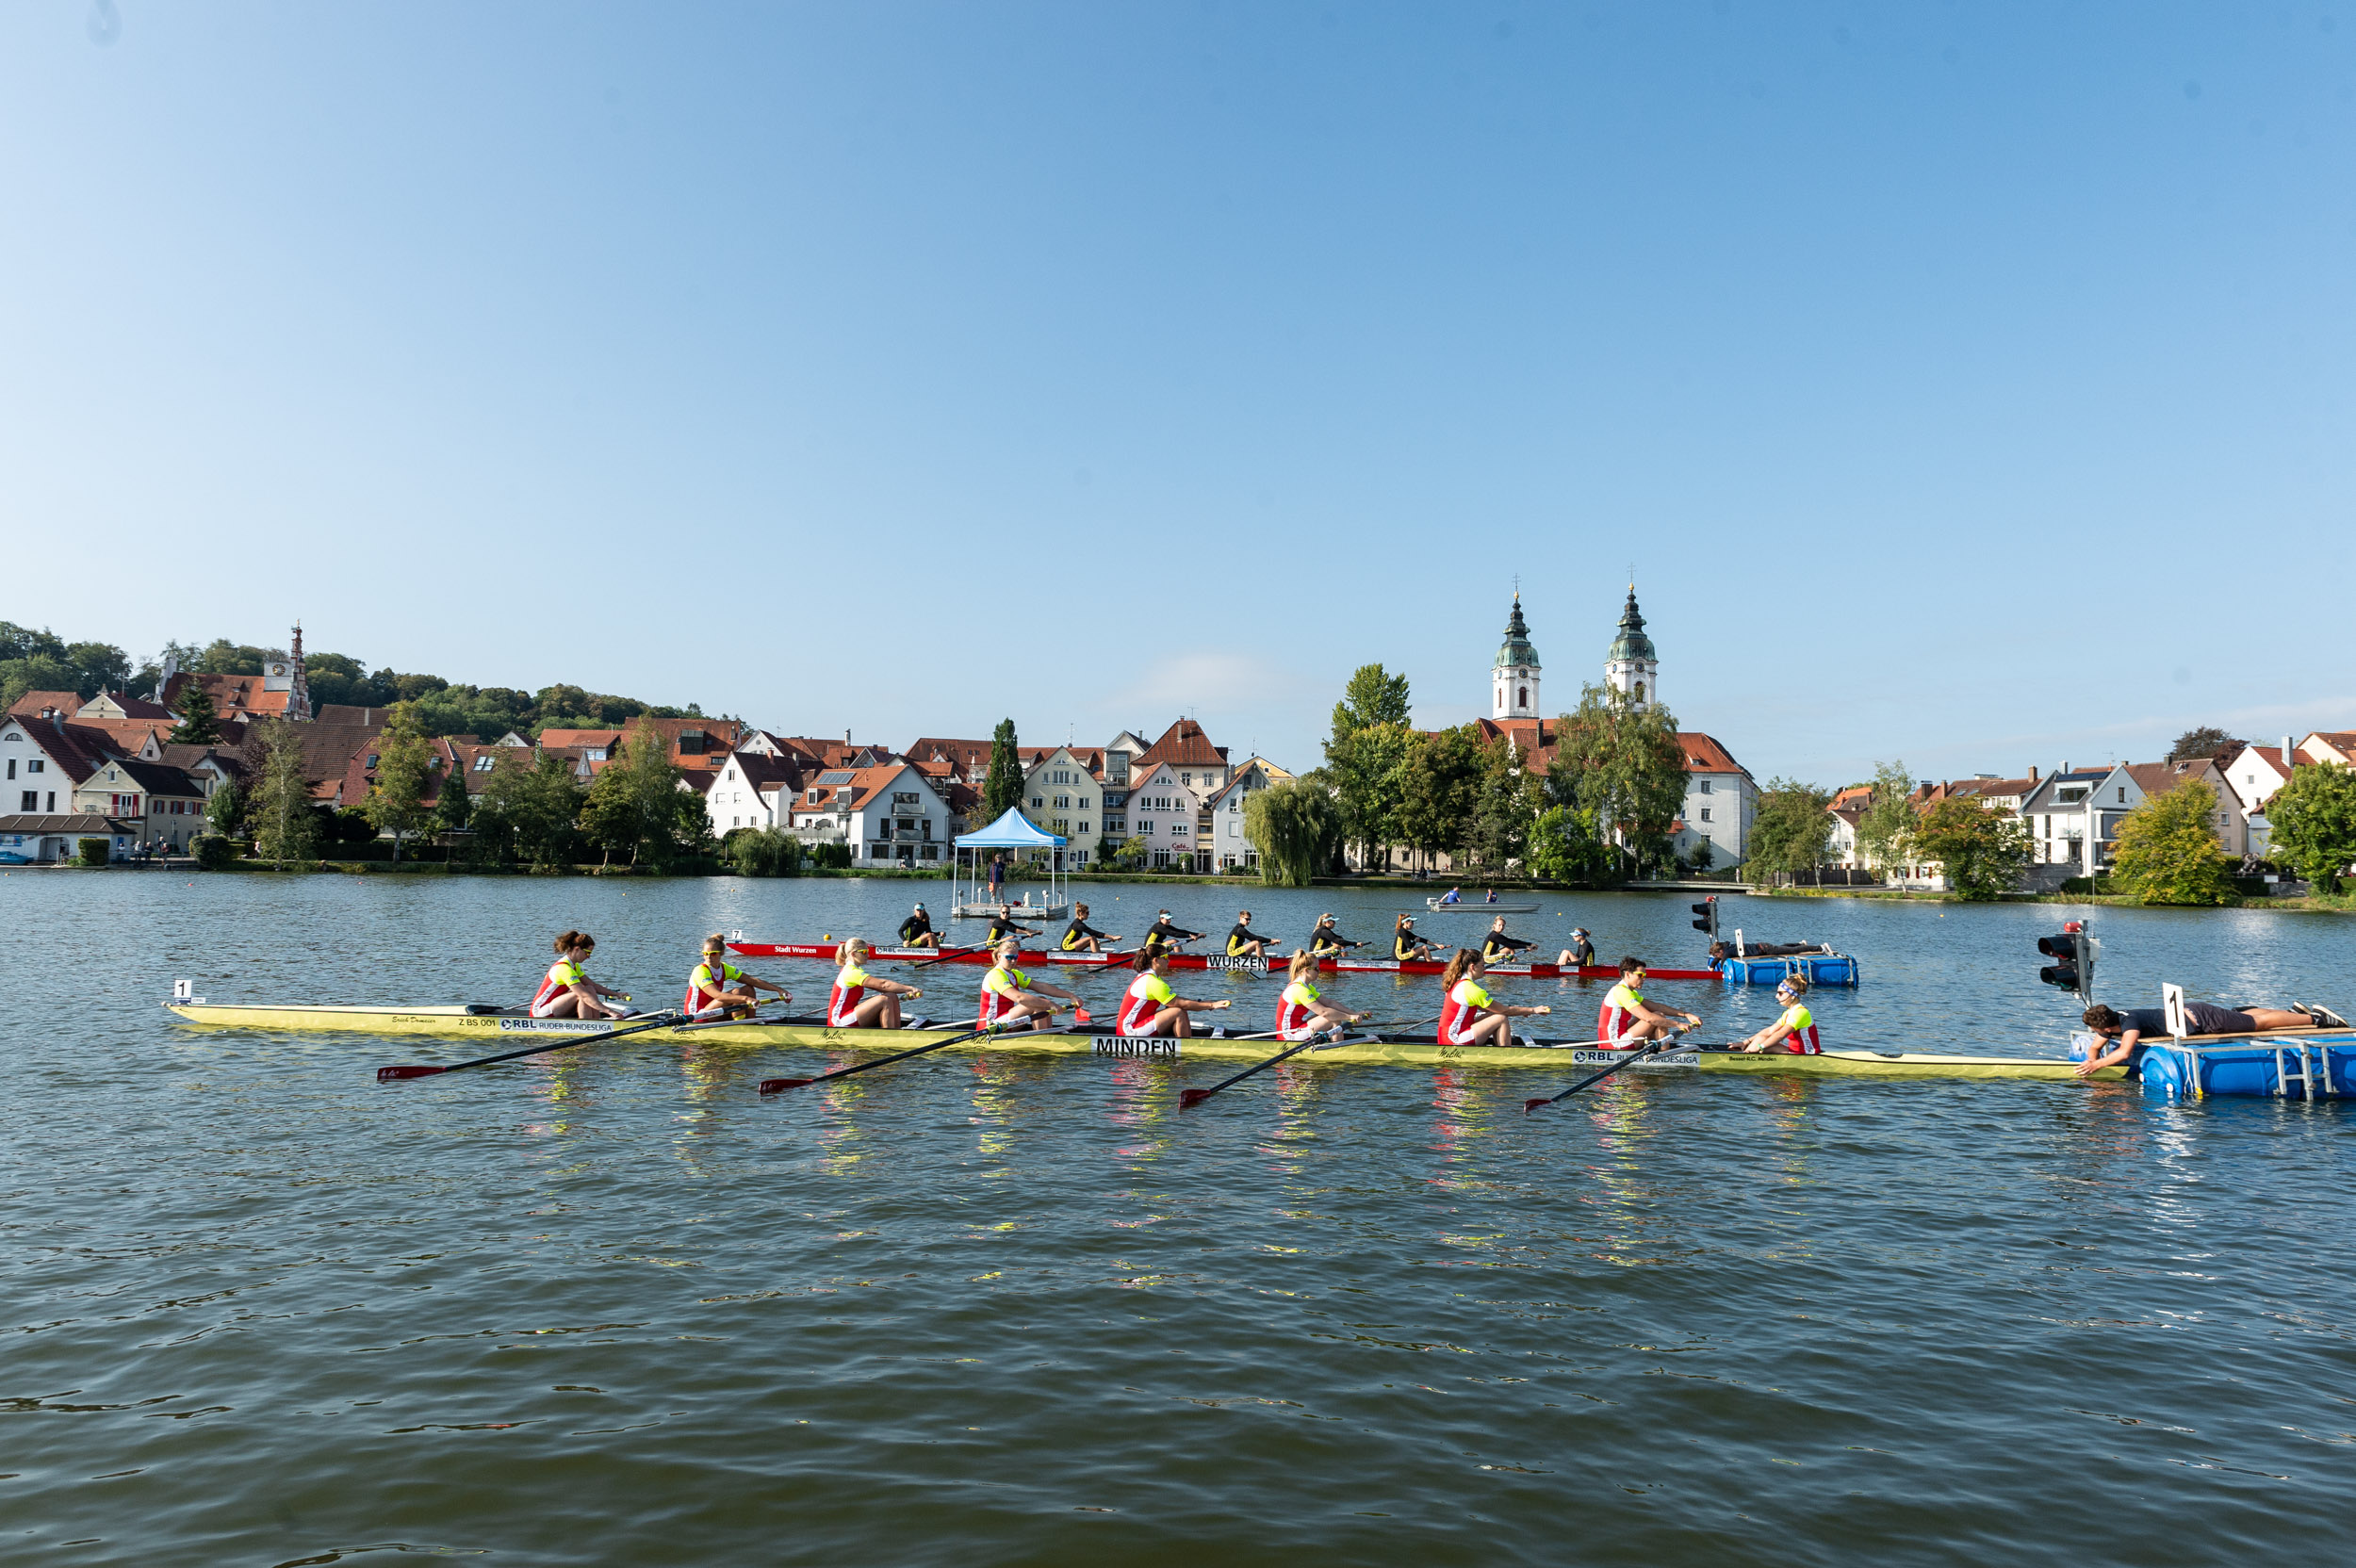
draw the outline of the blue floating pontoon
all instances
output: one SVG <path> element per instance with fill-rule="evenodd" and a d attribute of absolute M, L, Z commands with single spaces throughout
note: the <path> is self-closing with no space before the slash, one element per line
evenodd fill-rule
<path fill-rule="evenodd" d="M 2281 1036 L 2213 1044 L 2154 1042 L 2143 1055 L 2139 1071 L 2145 1091 L 2176 1100 L 2198 1100 L 2212 1096 L 2268 1097 L 2299 1100 L 2356 1098 L 2356 1034 Z"/>
<path fill-rule="evenodd" d="M 1740 984 L 1775 984 L 1795 974 L 1805 977 L 1812 985 L 1835 985 L 1855 986 L 1858 984 L 1858 964 L 1854 956 L 1830 953 L 1814 955 L 1727 957 L 1715 963 L 1724 981 Z"/>

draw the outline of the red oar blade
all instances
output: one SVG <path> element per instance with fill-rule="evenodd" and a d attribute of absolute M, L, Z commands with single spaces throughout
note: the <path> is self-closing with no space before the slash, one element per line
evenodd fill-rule
<path fill-rule="evenodd" d="M 1090 1025 L 1094 1021 L 1085 1007 L 1075 1007 L 1074 1014 L 1074 1023 L 1083 1026 Z"/>
<path fill-rule="evenodd" d="M 779 1077 L 762 1081 L 759 1086 L 759 1093 L 765 1096 L 788 1089 L 806 1086 L 814 1080 L 808 1077 Z"/>
<path fill-rule="evenodd" d="M 378 1082 L 388 1082 L 440 1074 L 448 1070 L 447 1067 L 428 1065 L 395 1065 L 379 1069 L 376 1075 Z"/>
<path fill-rule="evenodd" d="M 1180 1098 L 1181 1108 L 1188 1108 L 1211 1097 L 1215 1091 L 1207 1088 L 1190 1088 L 1183 1091 Z"/>
<path fill-rule="evenodd" d="M 1526 1114 L 1532 1112 L 1552 1102 L 1551 1097 L 1539 1097 L 1526 1101 L 1525 1108 Z"/>

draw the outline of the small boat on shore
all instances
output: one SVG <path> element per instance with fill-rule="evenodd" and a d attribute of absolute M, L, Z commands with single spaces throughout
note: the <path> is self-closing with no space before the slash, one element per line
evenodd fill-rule
<path fill-rule="evenodd" d="M 1246 973 L 1284 972 L 1286 958 L 1277 955 L 1266 959 L 1173 952 L 1170 960 L 1172 970 L 1219 971 Z M 1089 969 L 1126 968 L 1135 956 L 1132 951 L 1100 953 L 1025 950 L 1018 956 L 1018 963 Z M 1447 969 L 1444 961 L 1363 959 L 1344 957 L 1319 959 L 1319 969 L 1326 972 L 1438 975 Z M 986 947 L 940 949 L 884 948 L 871 952 L 868 961 L 989 964 L 992 956 Z M 730 938 L 729 950 L 743 956 L 837 961 L 838 943 L 763 943 Z M 1486 973 L 1499 977 L 1618 979 L 1617 967 L 1594 966 L 1579 967 L 1541 962 L 1529 964 L 1486 966 Z M 1717 981 L 1722 977 L 1712 970 L 1649 969 L 1648 981 Z"/>
<path fill-rule="evenodd" d="M 532 1019 L 521 1011 L 480 1004 L 411 1007 L 297 1004 L 237 1005 L 190 1001 L 164 1004 L 188 1023 L 213 1028 L 449 1037 L 477 1045 L 547 1037 L 553 1046 L 568 1037 L 605 1033 L 629 1021 Z M 1752 1054 L 1722 1046 L 1685 1046 L 1628 1064 L 1628 1071 L 1648 1074 L 1690 1070 L 1870 1078 L 2003 1078 L 2072 1081 L 2076 1065 L 2065 1059 L 1847 1050 L 1813 1054 Z M 1511 1047 L 1442 1045 L 1432 1036 L 1376 1034 L 1301 1054 L 1293 1063 L 1522 1068 L 1584 1071 L 1628 1061 L 1627 1052 L 1596 1049 L 1592 1041 L 1543 1040 Z M 972 1026 L 963 1022 L 888 1030 L 836 1029 L 815 1019 L 783 1019 L 772 1021 L 682 1023 L 649 1031 L 638 1038 L 645 1041 L 850 1051 L 897 1051 L 953 1038 Z M 1177 1060 L 1254 1061 L 1270 1054 L 1270 1041 L 1210 1036 L 1178 1039 L 1124 1037 L 1103 1026 L 1042 1032 L 1015 1032 L 962 1041 L 946 1049 L 976 1054 L 1021 1053 Z M 2096 1078 L 2123 1078 L 2122 1069 L 2106 1068 Z"/>

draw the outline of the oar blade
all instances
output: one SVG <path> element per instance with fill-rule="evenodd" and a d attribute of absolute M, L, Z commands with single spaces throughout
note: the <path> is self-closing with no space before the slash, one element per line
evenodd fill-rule
<path fill-rule="evenodd" d="M 1216 1090 L 1208 1088 L 1191 1088 L 1182 1091 L 1180 1098 L 1181 1109 L 1189 1108 L 1212 1097 Z"/>
<path fill-rule="evenodd" d="M 1527 1100 L 1525 1103 L 1525 1114 L 1532 1113 L 1553 1102 L 1551 1097 L 1539 1097 Z"/>
<path fill-rule="evenodd" d="M 1085 1026 L 1092 1024 L 1094 1021 L 1085 1007 L 1075 1007 L 1074 1014 L 1074 1021 L 1076 1025 Z"/>
<path fill-rule="evenodd" d="M 779 1077 L 761 1081 L 759 1086 L 759 1093 L 765 1096 L 806 1086 L 815 1081 L 809 1077 Z"/>
<path fill-rule="evenodd" d="M 388 1066 L 378 1070 L 376 1076 L 379 1083 L 418 1078 L 440 1074 L 450 1070 L 442 1066 L 411 1064 Z"/>

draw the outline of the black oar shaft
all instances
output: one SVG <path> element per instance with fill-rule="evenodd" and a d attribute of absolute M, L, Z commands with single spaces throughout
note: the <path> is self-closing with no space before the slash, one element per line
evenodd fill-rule
<path fill-rule="evenodd" d="M 1555 1095 L 1531 1099 L 1526 1102 L 1526 1114 L 1571 1096 L 1597 1082 L 1629 1067 L 1642 1058 L 1673 1047 L 1678 1043 L 1677 1037 L 1671 1036 L 1628 1053 L 1624 1059 L 1617 1061 Z"/>
<path fill-rule="evenodd" d="M 763 1081 L 759 1087 L 759 1093 L 765 1095 L 835 1080 L 943 1049 L 997 1032 L 1004 1025 L 1002 1021 L 990 1025 L 849 1067 L 808 1078 L 776 1078 Z"/>
<path fill-rule="evenodd" d="M 380 1083 L 440 1074 L 602 1041 L 665 1026 L 678 1021 L 676 1013 L 666 1012 L 644 1021 L 636 1021 L 617 1029 L 569 1037 L 444 1066 L 396 1066 L 380 1069 L 377 1075 Z"/>

